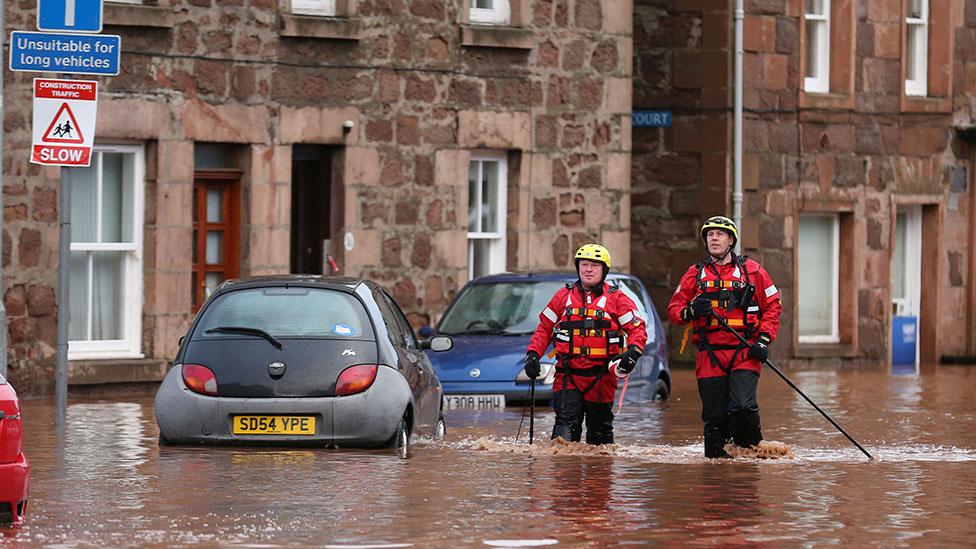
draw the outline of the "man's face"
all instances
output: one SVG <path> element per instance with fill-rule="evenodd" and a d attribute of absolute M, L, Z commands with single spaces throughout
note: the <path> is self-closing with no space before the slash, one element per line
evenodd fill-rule
<path fill-rule="evenodd" d="M 732 237 L 727 231 L 719 229 L 709 229 L 706 234 L 706 242 L 709 253 L 714 256 L 719 257 L 725 255 L 731 246 L 732 244 Z"/>
<path fill-rule="evenodd" d="M 579 277 L 584 287 L 591 288 L 597 285 L 602 278 L 604 265 L 602 263 L 584 259 L 579 260 Z"/>

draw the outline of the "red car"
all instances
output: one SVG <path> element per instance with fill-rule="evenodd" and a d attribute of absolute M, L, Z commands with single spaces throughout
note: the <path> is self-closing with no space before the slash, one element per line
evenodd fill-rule
<path fill-rule="evenodd" d="M 20 523 L 26 511 L 29 485 L 29 463 L 22 450 L 22 426 L 21 415 L 15 390 L 0 375 L 0 523 Z"/>

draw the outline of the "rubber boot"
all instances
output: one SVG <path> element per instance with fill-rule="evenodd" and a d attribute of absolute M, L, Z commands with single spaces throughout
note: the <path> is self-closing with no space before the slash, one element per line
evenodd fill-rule
<path fill-rule="evenodd" d="M 574 441 L 573 436 L 572 429 L 570 425 L 560 424 L 554 424 L 551 439 L 559 437 L 568 442 Z"/>
<path fill-rule="evenodd" d="M 587 430 L 586 437 L 586 443 L 592 445 L 612 444 L 614 442 L 613 423 L 612 403 L 590 402 L 584 402 L 586 425 Z"/>
<path fill-rule="evenodd" d="M 758 413 L 746 410 L 742 410 L 732 415 L 732 433 L 734 442 L 738 446 L 746 448 L 758 445 L 763 439 L 761 431 L 760 418 Z"/>
<path fill-rule="evenodd" d="M 731 437 L 729 430 L 729 423 L 727 417 L 724 417 L 715 421 L 706 422 L 703 429 L 704 441 L 704 453 L 706 458 L 727 458 L 731 456 L 723 449 Z"/>

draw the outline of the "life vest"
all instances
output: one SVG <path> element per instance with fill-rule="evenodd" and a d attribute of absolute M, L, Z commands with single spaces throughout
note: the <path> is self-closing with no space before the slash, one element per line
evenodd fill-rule
<path fill-rule="evenodd" d="M 696 278 L 699 295 L 710 299 L 712 307 L 716 314 L 723 317 L 731 328 L 738 330 L 749 340 L 754 335 L 761 316 L 760 308 L 755 299 L 755 285 L 751 283 L 746 263 L 747 257 L 733 254 L 733 269 L 730 274 L 731 278 L 723 279 L 716 268 L 705 260 L 697 263 L 698 273 Z M 720 368 L 727 371 L 735 361 L 738 354 L 749 346 L 740 342 L 732 345 L 718 345 L 709 341 L 709 334 L 725 329 L 716 318 L 697 319 L 695 329 L 698 348 L 708 353 L 712 361 Z M 721 364 L 714 352 L 718 350 L 735 350 L 728 365 Z"/>
<path fill-rule="evenodd" d="M 553 336 L 555 352 L 565 358 L 576 356 L 586 356 L 598 359 L 609 358 L 621 352 L 623 345 L 623 336 L 616 318 L 606 310 L 609 294 L 617 290 L 612 286 L 607 292 L 589 304 L 583 303 L 582 296 L 572 291 L 568 292 L 565 307 L 559 321 L 554 325 Z"/>

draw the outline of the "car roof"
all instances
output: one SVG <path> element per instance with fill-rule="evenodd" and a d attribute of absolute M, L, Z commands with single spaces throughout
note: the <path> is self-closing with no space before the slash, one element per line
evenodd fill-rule
<path fill-rule="evenodd" d="M 230 279 L 221 284 L 216 292 L 223 292 L 242 289 L 266 287 L 286 287 L 291 285 L 309 287 L 317 287 L 325 289 L 340 289 L 346 291 L 353 290 L 361 284 L 369 284 L 366 279 L 354 277 L 301 274 L 281 274 L 279 275 L 267 275 L 251 277 L 243 279 Z"/>
<path fill-rule="evenodd" d="M 541 271 L 500 273 L 498 274 L 487 275 L 471 280 L 468 284 L 489 284 L 511 282 L 548 281 L 573 282 L 577 279 L 576 273 L 563 271 L 550 271 L 545 270 Z M 631 279 L 638 280 L 635 276 L 628 274 L 611 272 L 606 279 L 610 280 Z"/>

